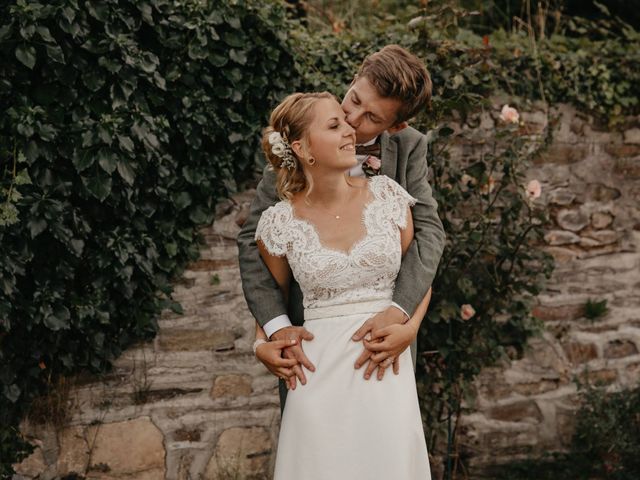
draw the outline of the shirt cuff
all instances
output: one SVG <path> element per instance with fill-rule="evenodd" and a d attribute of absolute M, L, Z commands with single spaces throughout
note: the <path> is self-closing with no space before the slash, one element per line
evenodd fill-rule
<path fill-rule="evenodd" d="M 274 333 L 283 328 L 293 326 L 287 314 L 283 314 L 271 320 L 264 325 L 263 329 L 266 335 L 270 338 Z"/>
<path fill-rule="evenodd" d="M 406 315 L 408 321 L 409 318 L 410 320 L 410 315 L 398 304 L 396 302 L 392 302 L 392 305 L 399 309 L 400 310 Z"/>

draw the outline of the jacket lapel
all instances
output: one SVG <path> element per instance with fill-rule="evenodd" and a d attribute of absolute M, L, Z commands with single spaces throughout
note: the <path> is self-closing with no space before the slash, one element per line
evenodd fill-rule
<path fill-rule="evenodd" d="M 390 141 L 390 136 L 386 131 L 381 134 L 380 145 L 381 143 L 381 174 L 394 179 L 396 178 L 397 161 L 397 146 L 396 142 Z"/>

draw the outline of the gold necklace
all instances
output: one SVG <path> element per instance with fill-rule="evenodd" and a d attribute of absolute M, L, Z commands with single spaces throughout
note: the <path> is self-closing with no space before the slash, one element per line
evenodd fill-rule
<path fill-rule="evenodd" d="M 337 215 L 331 212 L 327 209 L 317 204 L 315 206 L 320 209 L 323 210 L 330 215 L 336 217 L 334 218 L 338 220 L 342 217 L 339 215 Z M 358 197 L 360 192 L 360 190 L 358 190 L 358 194 L 354 199 Z"/>

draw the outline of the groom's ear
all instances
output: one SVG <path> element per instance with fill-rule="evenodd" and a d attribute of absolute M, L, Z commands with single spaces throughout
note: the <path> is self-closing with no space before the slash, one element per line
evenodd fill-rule
<path fill-rule="evenodd" d="M 408 122 L 404 121 L 399 123 L 388 128 L 387 127 L 387 132 L 390 134 L 394 134 L 402 130 L 407 127 L 408 127 Z"/>

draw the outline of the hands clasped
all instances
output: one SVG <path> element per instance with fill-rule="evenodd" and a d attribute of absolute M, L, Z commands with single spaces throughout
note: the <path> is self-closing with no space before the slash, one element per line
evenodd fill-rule
<path fill-rule="evenodd" d="M 258 358 L 267 368 L 272 373 L 285 381 L 288 389 L 295 389 L 297 384 L 298 379 L 302 385 L 306 384 L 306 377 L 302 368 L 302 365 L 312 372 L 315 371 L 315 367 L 305 354 L 302 348 L 302 340 L 311 341 L 314 335 L 303 327 L 297 327 L 291 326 L 279 330 L 272 335 L 270 341 L 257 347 L 256 354 Z"/>
<path fill-rule="evenodd" d="M 395 307 L 390 307 L 368 319 L 352 336 L 352 341 L 362 341 L 364 348 L 362 353 L 356 361 L 354 367 L 358 369 L 367 364 L 364 374 L 364 379 L 369 379 L 377 368 L 377 379 L 382 381 L 386 369 L 393 364 L 393 370 L 395 374 L 399 374 L 399 356 L 411 343 L 417 334 L 416 329 L 408 323 L 403 323 L 407 316 Z M 307 381 L 302 366 L 306 367 L 309 371 L 314 372 L 315 367 L 305 354 L 302 347 L 302 340 L 313 341 L 313 334 L 303 327 L 291 327 L 282 328 L 273 334 L 270 341 L 256 347 L 256 355 L 269 371 L 285 381 L 288 389 L 295 389 L 298 381 L 304 386 Z"/>

